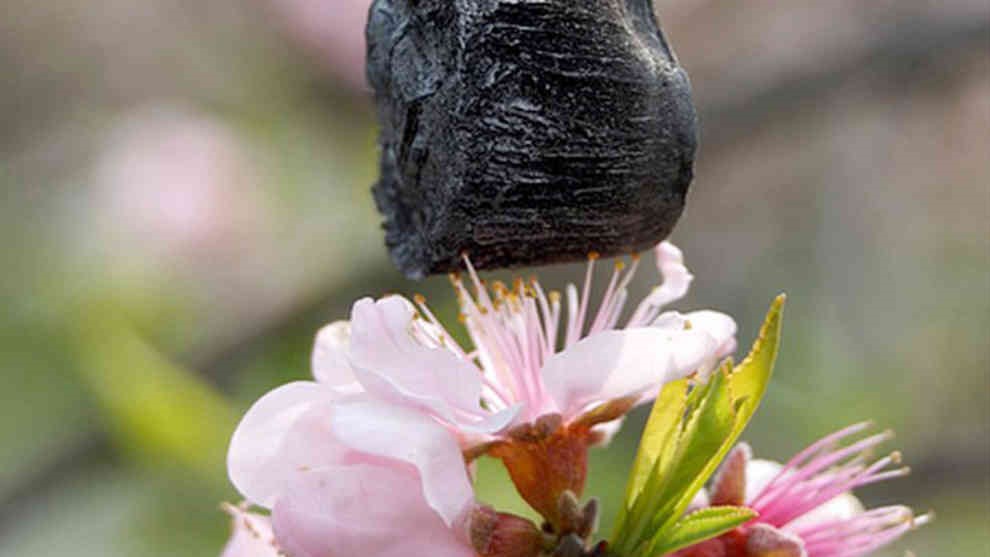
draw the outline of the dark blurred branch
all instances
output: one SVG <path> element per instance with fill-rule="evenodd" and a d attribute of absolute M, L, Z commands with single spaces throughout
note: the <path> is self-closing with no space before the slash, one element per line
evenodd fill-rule
<path fill-rule="evenodd" d="M 88 433 L 68 446 L 55 456 L 37 464 L 32 474 L 24 481 L 3 493 L 0 502 L 0 537 L 17 519 L 23 515 L 29 501 L 45 495 L 48 490 L 55 488 L 59 481 L 84 469 L 104 466 L 111 461 L 112 445 L 108 435 L 100 430 Z"/>

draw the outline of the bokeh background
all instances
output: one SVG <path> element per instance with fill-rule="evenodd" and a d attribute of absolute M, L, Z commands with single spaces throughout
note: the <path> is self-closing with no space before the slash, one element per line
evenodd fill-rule
<path fill-rule="evenodd" d="M 422 291 L 450 318 L 452 299 L 442 278 L 415 284 L 403 280 L 388 262 L 368 188 L 375 177 L 375 125 L 362 73 L 364 0 L 3 0 L 0 21 L 0 297 L 0 556 L 208 556 L 218 554 L 229 526 L 217 503 L 237 498 L 225 479 L 224 450 L 239 414 L 269 387 L 307 375 L 310 343 L 319 325 L 343 317 L 358 296 Z M 972 556 L 990 554 L 990 10 L 987 0 L 745 0 L 657 0 L 662 22 L 694 84 L 703 127 L 703 145 L 687 211 L 674 235 L 697 278 L 694 291 L 678 308 L 714 307 L 738 317 L 742 345 L 751 342 L 768 302 L 781 290 L 790 294 L 783 352 L 766 402 L 746 436 L 761 454 L 779 459 L 838 426 L 869 418 L 894 429 L 914 476 L 863 492 L 870 504 L 902 501 L 922 511 L 935 507 L 939 519 L 883 555 Z M 614 512 L 642 420 L 640 412 L 609 451 L 595 453 L 589 492 L 603 497 L 607 516 Z M 497 467 L 486 462 L 480 470 L 479 491 L 490 502 L 517 507 Z M 541 270 L 545 283 L 579 279 L 576 267 Z M 634 294 L 645 292 L 654 277 L 642 271 Z"/>

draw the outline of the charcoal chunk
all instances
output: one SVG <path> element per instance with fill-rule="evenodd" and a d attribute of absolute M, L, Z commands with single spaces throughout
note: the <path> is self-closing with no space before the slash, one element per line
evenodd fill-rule
<path fill-rule="evenodd" d="M 478 268 L 498 268 L 583 260 L 591 251 L 607 256 L 643 251 L 667 237 L 682 212 L 693 169 L 697 140 L 697 124 L 687 75 L 678 64 L 658 24 L 650 0 L 375 0 L 369 13 L 367 71 L 380 119 L 380 178 L 371 190 L 384 219 L 387 246 L 397 267 L 412 278 L 460 269 L 464 251 Z"/>

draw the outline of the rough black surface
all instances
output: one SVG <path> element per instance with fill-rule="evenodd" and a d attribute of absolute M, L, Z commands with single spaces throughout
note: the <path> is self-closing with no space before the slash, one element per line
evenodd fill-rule
<path fill-rule="evenodd" d="M 386 243 L 397 266 L 411 278 L 458 269 L 465 250 L 479 269 L 583 260 L 591 250 L 606 256 L 641 251 L 667 237 L 681 213 L 692 176 L 697 130 L 687 75 L 677 64 L 655 18 L 650 0 L 376 0 L 371 7 L 368 28 L 368 78 L 375 92 L 381 128 L 381 176 L 372 191 L 385 220 Z"/>

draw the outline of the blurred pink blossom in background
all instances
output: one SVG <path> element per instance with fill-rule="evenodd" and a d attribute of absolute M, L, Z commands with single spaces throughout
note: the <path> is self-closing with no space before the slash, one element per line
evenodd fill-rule
<path fill-rule="evenodd" d="M 242 259 L 258 246 L 258 232 L 265 219 L 264 205 L 258 194 L 258 178 L 245 147 L 235 133 L 222 122 L 191 109 L 165 104 L 154 104 L 129 113 L 113 128 L 95 167 L 93 199 L 103 238 L 114 256 L 134 255 L 146 259 L 165 259 L 181 266 L 209 267 Z"/>

